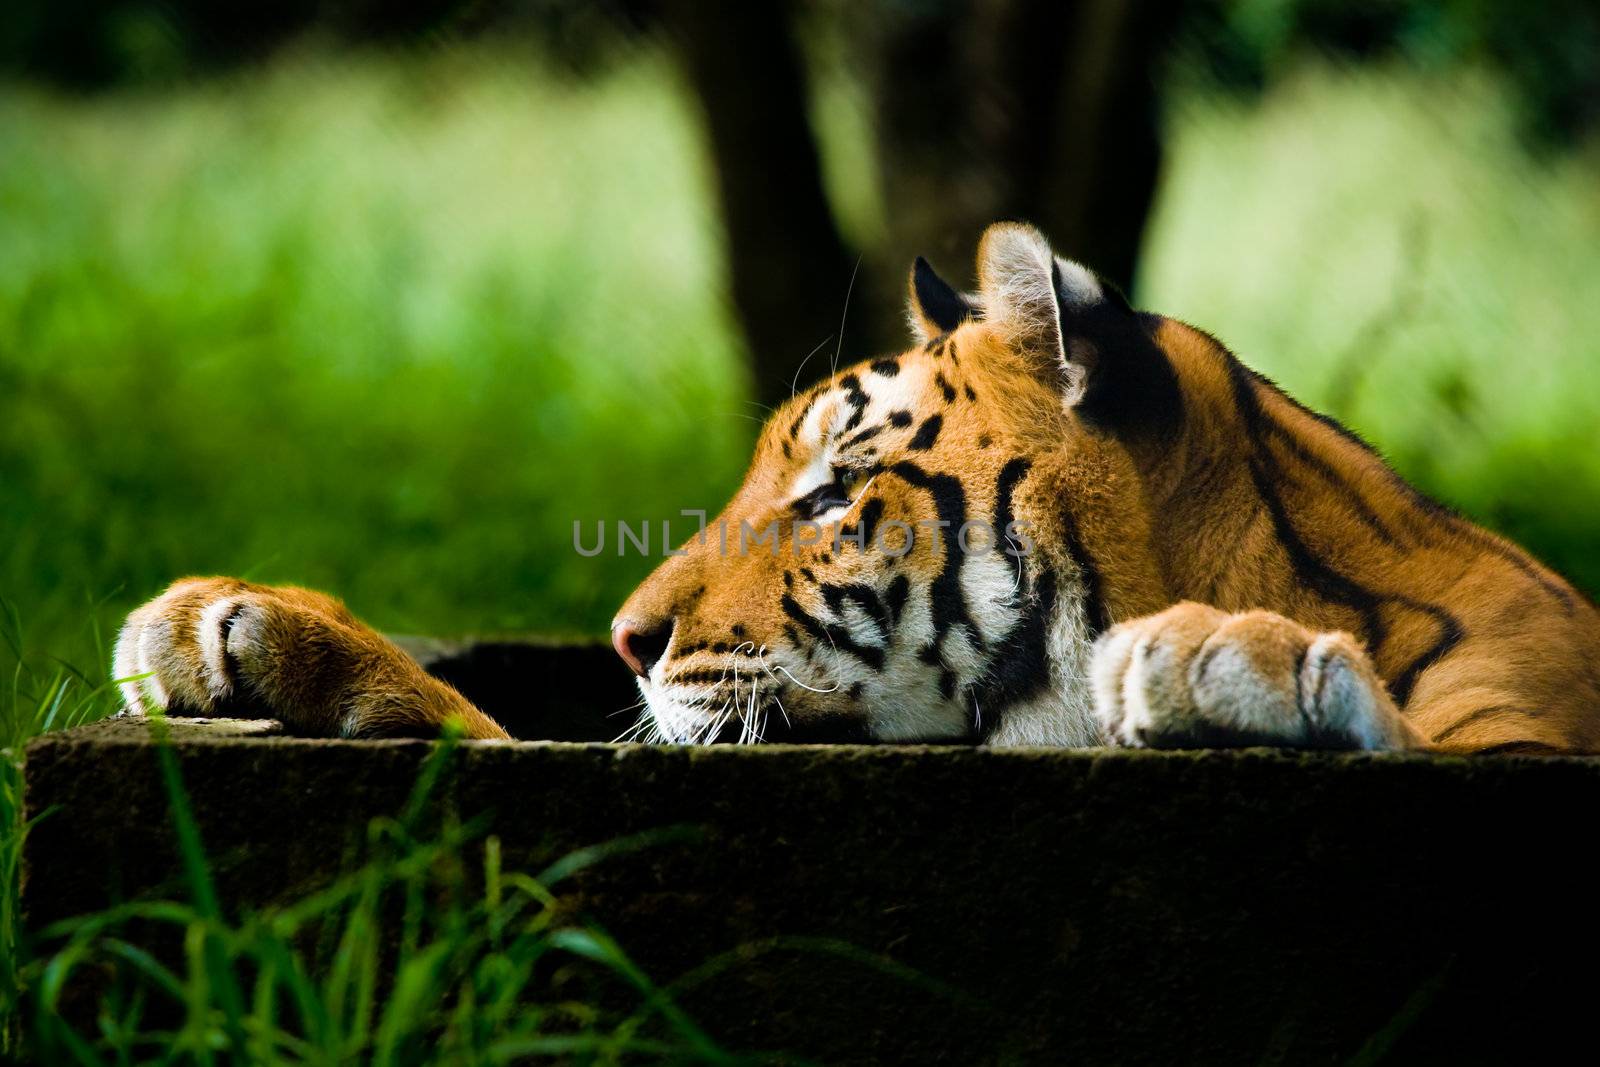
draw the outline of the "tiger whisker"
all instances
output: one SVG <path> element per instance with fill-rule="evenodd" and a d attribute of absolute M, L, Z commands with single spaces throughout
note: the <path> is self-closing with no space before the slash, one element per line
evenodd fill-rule
<path fill-rule="evenodd" d="M 609 718 L 639 709 L 647 704 L 647 700 L 641 696 L 641 699 L 630 705 L 607 714 L 607 718 Z"/>
<path fill-rule="evenodd" d="M 850 514 L 865 496 L 876 479 L 877 474 L 873 474 L 863 486 L 857 495 L 851 502 L 845 513 L 841 517 L 841 522 L 846 518 L 848 518 Z"/>
<path fill-rule="evenodd" d="M 728 700 L 712 720 L 708 728 L 699 743 L 708 744 L 723 730 L 729 720 L 736 712 L 736 706 L 733 700 Z"/>
<path fill-rule="evenodd" d="M 836 679 L 832 687 L 825 689 L 819 688 L 809 685 L 795 677 L 789 669 L 780 663 L 774 669 L 782 672 L 795 684 L 813 693 L 826 694 L 837 691 L 842 683 Z"/>
<path fill-rule="evenodd" d="M 836 658 L 839 656 L 837 644 L 833 637 L 830 629 L 825 627 L 823 631 L 828 640 Z M 834 689 L 838 688 L 841 683 L 836 677 Z M 831 692 L 834 690 L 827 690 L 827 691 L 812 689 L 813 692 Z M 793 678 L 792 673 L 789 677 Z M 812 687 L 804 686 L 809 689 Z M 786 669 L 785 673 L 789 673 Z M 797 678 L 796 683 L 799 684 Z"/>
<path fill-rule="evenodd" d="M 783 671 L 794 684 L 814 693 L 825 694 L 836 691 L 841 683 L 836 680 L 832 688 L 826 689 L 820 689 L 807 684 L 801 681 L 786 667 L 780 664 L 775 668 L 767 663 L 765 659 L 766 645 L 762 645 L 757 654 L 758 661 L 763 670 L 781 686 L 781 681 L 774 672 L 775 669 Z"/>
<path fill-rule="evenodd" d="M 855 280 L 863 257 L 858 255 L 847 289 L 839 330 L 836 336 L 837 340 L 836 348 L 831 365 L 830 375 L 837 373 L 837 364 L 842 351 L 843 336 Z"/>
<path fill-rule="evenodd" d="M 628 743 L 637 735 L 643 732 L 653 721 L 647 712 L 638 718 L 634 723 L 615 738 L 611 743 Z"/>
<path fill-rule="evenodd" d="M 739 704 L 739 686 L 738 681 L 739 675 L 737 661 L 734 661 L 734 673 L 735 677 L 733 699 L 735 707 L 738 708 Z M 742 708 L 739 712 L 741 721 L 740 724 L 740 738 L 742 738 L 745 724 L 743 720 Z M 742 644 L 734 650 L 736 655 L 743 646 Z"/>
<path fill-rule="evenodd" d="M 754 735 L 755 723 L 755 718 L 757 707 L 756 703 L 759 686 L 758 678 L 752 677 L 749 707 L 744 716 L 741 728 L 739 743 L 744 744 L 750 744 Z"/>
<path fill-rule="evenodd" d="M 771 703 L 776 706 L 787 727 L 792 728 L 792 723 L 788 716 L 780 695 L 781 685 L 771 693 Z M 767 710 L 767 717 L 770 721 L 770 706 Z"/>
<path fill-rule="evenodd" d="M 834 335 L 829 335 L 816 345 L 801 362 L 794 375 L 791 382 L 791 399 L 796 395 L 798 379 L 803 370 L 806 363 L 832 339 Z"/>
<path fill-rule="evenodd" d="M 792 729 L 792 725 L 781 700 L 781 682 L 766 661 L 765 656 L 767 646 L 762 644 L 756 654 L 758 662 L 764 671 L 779 684 L 772 694 L 772 699 L 777 706 L 784 719 L 786 726 Z"/>
<path fill-rule="evenodd" d="M 1015 559 L 1017 574 L 1015 583 L 1011 592 L 1013 596 L 1017 593 L 1021 586 L 1023 579 L 1024 566 L 1022 553 L 1020 547 L 1008 534 L 1005 538 L 1007 545 L 1013 550 L 1009 553 Z"/>

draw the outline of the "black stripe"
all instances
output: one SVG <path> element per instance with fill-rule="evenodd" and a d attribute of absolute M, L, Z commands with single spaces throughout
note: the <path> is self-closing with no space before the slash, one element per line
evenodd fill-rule
<path fill-rule="evenodd" d="M 1533 713 L 1527 709 L 1518 706 L 1501 704 L 1479 708 L 1464 716 L 1446 727 L 1432 738 L 1432 743 L 1439 744 L 1459 733 L 1467 727 L 1485 720 L 1503 715 L 1519 715 L 1533 718 Z"/>
<path fill-rule="evenodd" d="M 853 372 L 841 378 L 839 384 L 846 392 L 846 400 L 854 409 L 853 414 L 835 436 L 849 433 L 858 427 L 863 420 L 870 397 L 863 390 L 859 379 Z"/>
<path fill-rule="evenodd" d="M 846 585 L 827 583 L 819 587 L 830 610 L 842 619 L 844 615 L 844 606 L 848 603 L 854 603 L 870 618 L 879 629 L 881 637 L 887 642 L 891 635 L 892 625 L 889 612 L 875 590 L 865 584 L 853 583 Z"/>
<path fill-rule="evenodd" d="M 791 423 L 788 433 L 790 439 L 796 438 L 802 424 L 817 400 L 818 392 L 813 390 L 805 398 L 799 412 Z"/>
<path fill-rule="evenodd" d="M 841 525 L 839 539 L 841 549 L 847 538 L 852 542 L 862 546 L 869 546 L 873 544 L 876 527 L 884 509 L 884 504 L 881 498 L 875 496 L 863 505 L 857 522 L 852 526 Z"/>
<path fill-rule="evenodd" d="M 918 256 L 913 265 L 912 278 L 913 290 L 917 304 L 926 318 L 941 330 L 947 332 L 954 329 L 973 314 L 973 309 L 970 303 L 956 290 L 937 274 L 925 258 Z"/>
<path fill-rule="evenodd" d="M 959 529 L 966 519 L 966 496 L 960 481 L 949 475 L 928 473 L 910 461 L 901 461 L 888 469 L 913 486 L 930 491 L 938 518 L 945 524 L 938 529 L 943 552 L 942 568 L 929 587 L 930 610 L 934 627 L 933 645 L 937 646 L 946 633 L 955 626 L 964 626 L 980 648 L 985 640 L 971 619 L 960 580 L 960 574 L 964 559 L 956 541 Z"/>
<path fill-rule="evenodd" d="M 1154 335 L 1165 320 L 1153 315 L 1135 315 L 1112 301 L 1102 301 L 1074 311 L 1065 325 L 1069 336 L 1087 338 L 1101 354 L 1098 362 L 1089 376 L 1086 391 L 1074 410 L 1081 420 L 1095 428 L 1130 442 L 1137 441 L 1160 444 L 1173 440 L 1184 419 L 1183 397 L 1175 370 Z"/>
<path fill-rule="evenodd" d="M 825 641 L 838 650 L 855 656 L 872 669 L 881 671 L 885 657 L 881 649 L 858 644 L 842 626 L 824 623 L 808 613 L 792 596 L 785 594 L 781 599 L 780 604 L 785 613 L 805 630 L 819 645 Z"/>
<path fill-rule="evenodd" d="M 1401 540 L 1377 514 L 1365 498 L 1340 474 L 1327 461 L 1313 453 L 1267 412 L 1262 411 L 1263 427 L 1271 437 L 1288 448 L 1296 460 L 1311 468 L 1337 491 L 1365 525 L 1384 542 L 1395 547 L 1405 547 Z"/>
<path fill-rule="evenodd" d="M 842 444 L 842 449 L 849 449 L 857 446 L 881 433 L 884 428 L 881 423 L 862 430 Z"/>
<path fill-rule="evenodd" d="M 1103 580 L 1095 560 L 1082 539 L 1077 519 L 1069 506 L 1063 506 L 1061 516 L 1068 555 L 1078 567 L 1084 584 L 1085 613 L 1089 622 L 1091 640 L 1110 628 L 1112 621 L 1103 594 Z"/>
<path fill-rule="evenodd" d="M 1390 485 L 1416 509 L 1436 521 L 1435 529 L 1467 539 L 1481 549 L 1497 556 L 1514 566 L 1542 587 L 1547 594 L 1560 601 L 1569 615 L 1576 606 L 1574 591 L 1558 578 L 1542 571 L 1541 565 L 1519 546 L 1508 544 L 1471 523 L 1454 510 L 1420 491 L 1390 466 L 1379 451 L 1357 433 L 1330 416 L 1307 407 L 1263 375 L 1246 368 L 1250 376 L 1300 411 L 1336 434 L 1347 443 L 1369 455 L 1376 461 Z M 1206 335 L 1231 363 L 1243 367 L 1216 339 Z"/>
<path fill-rule="evenodd" d="M 1572 615 L 1577 603 L 1574 591 L 1561 580 L 1541 571 L 1541 565 L 1519 546 L 1509 545 L 1494 535 L 1473 525 L 1447 509 L 1442 517 L 1453 532 L 1470 540 L 1481 549 L 1491 553 L 1510 563 L 1543 588 L 1546 593 L 1560 601 L 1566 614 Z"/>
<path fill-rule="evenodd" d="M 1046 646 L 1049 622 L 1056 606 L 1056 576 L 1046 567 L 1042 571 L 1035 587 L 1026 592 L 1017 606 L 1022 618 L 1007 636 L 986 668 L 974 694 L 981 719 L 978 725 L 978 739 L 987 739 L 998 728 L 1008 707 L 1036 695 L 1049 682 L 1049 664 Z M 1003 466 L 996 480 L 993 526 L 997 536 L 1002 538 L 1015 519 L 1013 504 L 1015 489 L 1032 467 L 1027 457 L 1014 457 Z M 1012 559 L 1020 559 L 1019 549 L 1004 543 L 1001 547 Z"/>
<path fill-rule="evenodd" d="M 1253 484 L 1272 521 L 1276 538 L 1282 546 L 1299 581 L 1325 599 L 1355 610 L 1363 618 L 1361 638 L 1374 651 L 1386 635 L 1385 625 L 1379 613 L 1380 596 L 1332 568 L 1313 554 L 1294 528 L 1277 487 L 1283 476 L 1263 439 L 1265 417 L 1254 385 L 1255 375 L 1229 355 L 1227 361 L 1237 409 L 1242 419 L 1250 446 L 1249 468 Z"/>
<path fill-rule="evenodd" d="M 889 584 L 885 594 L 885 598 L 894 622 L 898 624 L 909 593 L 909 581 L 904 574 L 898 574 Z"/>
<path fill-rule="evenodd" d="M 925 451 L 931 449 L 936 442 L 942 425 L 942 416 L 934 414 L 923 421 L 907 447 L 912 450 Z"/>
<path fill-rule="evenodd" d="M 1267 377 L 1241 364 L 1228 352 L 1225 358 L 1243 370 L 1259 386 L 1269 390 L 1299 411 L 1331 430 L 1345 442 L 1376 461 L 1388 480 L 1402 488 L 1409 497 L 1426 502 L 1428 511 L 1446 511 L 1442 506 L 1426 498 L 1402 479 L 1387 463 L 1379 452 L 1362 437 L 1330 416 L 1306 407 Z M 1263 410 L 1265 426 L 1301 460 L 1337 486 L 1364 522 L 1386 541 L 1398 545 L 1398 539 L 1386 524 L 1382 522 L 1363 496 L 1328 463 L 1315 455 L 1285 427 Z M 1220 350 L 1226 351 L 1220 343 L 1211 338 Z"/>
<path fill-rule="evenodd" d="M 1055 610 L 1057 591 L 1055 575 L 1049 568 L 1041 568 L 1036 586 L 1025 595 L 1020 604 L 1021 619 L 997 649 L 974 690 L 982 720 L 979 732 L 980 739 L 988 739 L 1000 725 L 1008 708 L 1033 697 L 1048 687 L 1050 663 L 1047 646 L 1050 620 Z"/>
<path fill-rule="evenodd" d="M 1013 498 L 1015 487 L 1031 468 L 1031 461 L 1024 457 L 1014 457 L 1004 465 L 996 480 L 995 502 L 992 528 L 997 538 L 1004 539 L 1007 531 L 1014 519 Z M 1016 556 L 1018 552 L 1007 545 L 1005 550 L 1008 555 Z"/>
<path fill-rule="evenodd" d="M 1446 656 L 1465 636 L 1464 626 L 1446 609 L 1398 594 L 1378 594 L 1335 569 L 1312 553 L 1295 528 L 1277 487 L 1285 478 L 1263 436 L 1269 431 L 1256 387 L 1273 388 L 1229 355 L 1225 355 L 1238 409 L 1251 446 L 1249 468 L 1254 486 L 1272 521 L 1276 536 L 1299 580 L 1324 599 L 1353 609 L 1362 619 L 1362 639 L 1370 654 L 1376 655 L 1390 632 L 1380 610 L 1386 603 L 1432 616 L 1440 630 L 1434 643 L 1397 675 L 1389 688 L 1397 704 L 1404 707 L 1420 674 Z"/>
<path fill-rule="evenodd" d="M 1408 702 L 1417 679 L 1426 670 L 1435 664 L 1465 638 L 1465 631 L 1460 621 L 1442 607 L 1401 597 L 1392 598 L 1409 608 L 1432 616 L 1439 627 L 1439 632 L 1433 644 L 1409 664 L 1396 678 L 1390 686 L 1390 692 L 1397 705 L 1404 707 Z"/>

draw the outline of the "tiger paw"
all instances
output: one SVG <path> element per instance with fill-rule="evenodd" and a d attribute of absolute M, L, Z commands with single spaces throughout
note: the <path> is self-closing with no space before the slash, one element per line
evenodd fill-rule
<path fill-rule="evenodd" d="M 430 677 L 395 645 L 354 618 L 337 600 L 305 589 L 256 585 L 227 577 L 180 580 L 129 616 L 117 639 L 113 669 L 128 714 L 153 709 L 175 713 L 277 718 L 293 731 L 321 735 L 364 736 L 407 734 L 436 735 L 446 717 L 464 719 L 470 737 L 505 737 L 505 732 L 446 685 Z"/>
<path fill-rule="evenodd" d="M 1265 610 L 1230 614 L 1205 605 L 1184 602 L 1159 613 L 1118 625 L 1099 639 L 1090 669 L 1096 716 L 1109 743 L 1133 747 L 1169 748 L 1232 748 L 1254 746 L 1336 749 L 1392 749 L 1415 747 L 1415 737 L 1400 716 L 1364 650 L 1348 633 L 1314 631 Z"/>
<path fill-rule="evenodd" d="M 336 602 L 304 590 L 267 587 L 228 578 L 202 578 L 181 580 L 130 615 L 117 640 L 114 667 L 126 712 L 138 713 L 152 708 L 176 713 L 271 716 L 280 711 L 306 711 L 352 683 L 359 654 L 351 619 Z"/>

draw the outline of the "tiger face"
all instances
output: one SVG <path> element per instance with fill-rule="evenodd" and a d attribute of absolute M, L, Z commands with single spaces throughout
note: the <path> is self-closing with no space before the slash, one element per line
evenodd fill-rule
<path fill-rule="evenodd" d="M 1014 741 L 1082 745 L 1099 741 L 1083 677 L 1093 636 L 1104 623 L 1093 576 L 1074 560 L 1072 516 L 1057 504 L 1072 478 L 1104 479 L 1086 492 L 1104 494 L 1118 482 L 1117 463 L 1099 459 L 1084 420 L 1119 397 L 1093 387 L 1090 370 L 1105 354 L 1063 330 L 1063 317 L 1106 318 L 1136 343 L 1151 344 L 1137 316 L 1088 270 L 1056 257 L 1032 228 L 1004 224 L 991 228 L 979 249 L 979 292 L 959 294 L 919 259 L 911 272 L 909 316 L 917 344 L 905 352 L 856 364 L 789 400 L 766 423 L 742 486 L 720 515 L 660 566 L 626 602 L 613 625 L 614 645 L 636 673 L 647 708 L 636 734 L 660 741 Z"/>

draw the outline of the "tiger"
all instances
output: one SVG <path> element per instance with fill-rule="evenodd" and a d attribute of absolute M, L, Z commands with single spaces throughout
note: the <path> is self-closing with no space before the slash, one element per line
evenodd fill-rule
<path fill-rule="evenodd" d="M 1140 310 L 1092 270 L 1058 255 L 1035 227 L 1002 221 L 981 235 L 974 291 L 958 291 L 919 257 L 908 275 L 909 350 L 857 363 L 790 397 L 765 423 L 743 482 L 721 513 L 669 555 L 623 604 L 612 627 L 613 648 L 636 677 L 644 711 L 628 737 L 651 742 L 967 743 L 994 746 L 1311 749 L 1549 755 L 1592 752 L 1600 745 L 1600 623 L 1594 603 L 1520 547 L 1419 493 L 1353 432 L 1297 402 L 1204 331 Z M 184 579 L 130 615 L 117 640 L 113 668 L 127 708 L 213 713 L 241 705 L 301 732 L 351 737 L 436 733 L 452 721 L 471 739 L 506 738 L 505 729 L 326 594 L 224 578 Z"/>

